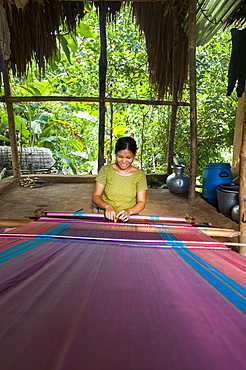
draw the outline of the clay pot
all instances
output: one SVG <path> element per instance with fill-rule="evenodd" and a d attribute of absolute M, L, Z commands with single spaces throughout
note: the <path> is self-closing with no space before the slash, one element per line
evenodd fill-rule
<path fill-rule="evenodd" d="M 170 174 L 167 178 L 166 182 L 169 190 L 173 193 L 184 193 L 188 190 L 189 186 L 189 176 L 188 176 L 183 173 L 185 166 L 186 165 L 176 165 L 172 166 L 174 173 Z"/>

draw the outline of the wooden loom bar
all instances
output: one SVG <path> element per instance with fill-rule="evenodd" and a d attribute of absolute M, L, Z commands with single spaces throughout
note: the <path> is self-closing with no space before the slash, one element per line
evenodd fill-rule
<path fill-rule="evenodd" d="M 224 242 L 224 244 L 230 247 L 232 246 L 236 246 L 239 247 L 239 253 L 243 255 L 246 255 L 246 243 L 242 243 L 238 242 L 240 243 L 232 242 Z"/>
<path fill-rule="evenodd" d="M 224 237 L 230 238 L 237 237 L 240 235 L 240 232 L 237 231 L 217 228 L 207 228 L 198 227 L 200 231 L 201 231 L 207 235 L 211 236 Z"/>
<path fill-rule="evenodd" d="M 25 102 L 29 102 L 58 101 L 63 101 L 74 102 L 72 101 L 81 102 L 95 102 L 99 103 L 102 99 L 99 97 L 85 97 L 63 96 L 5 96 L 0 97 L 0 102 L 9 103 Z M 191 105 L 187 102 L 176 102 L 172 101 L 150 100 L 135 99 L 127 98 L 121 98 L 105 97 L 103 100 L 107 103 L 121 103 L 141 105 L 148 105 L 159 106 L 165 105 L 172 106 L 177 104 L 179 106 L 187 106 Z"/>
<path fill-rule="evenodd" d="M 0 219 L 0 226 L 11 227 L 15 227 L 20 226 L 27 223 L 31 222 L 31 220 L 29 219 Z"/>
<path fill-rule="evenodd" d="M 104 213 L 97 213 L 75 212 L 59 212 L 43 211 L 39 211 L 36 213 L 36 217 L 71 217 L 90 218 L 101 219 L 105 219 L 105 217 Z M 188 223 L 187 218 L 181 217 L 166 217 L 162 216 L 144 215 L 131 215 L 129 220 L 137 220 L 152 221 L 156 221 L 177 222 L 181 222 Z"/>

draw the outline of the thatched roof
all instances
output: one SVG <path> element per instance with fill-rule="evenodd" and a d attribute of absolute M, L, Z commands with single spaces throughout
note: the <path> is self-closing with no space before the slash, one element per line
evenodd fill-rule
<path fill-rule="evenodd" d="M 25 75 L 33 57 L 37 62 L 41 73 L 45 70 L 46 62 L 59 50 L 59 30 L 62 25 L 72 32 L 76 32 L 76 24 L 84 15 L 84 1 L 34 0 L 29 0 L 23 8 L 18 8 L 15 4 L 16 0 L 6 0 L 4 4 L 11 35 L 11 48 L 10 67 L 14 74 Z M 188 66 L 188 45 L 187 28 L 188 0 L 165 0 L 167 1 L 137 2 L 132 2 L 132 12 L 141 31 L 145 33 L 149 65 L 150 81 L 155 86 L 160 99 L 172 91 L 173 61 L 173 42 L 175 29 L 174 24 L 178 20 L 176 31 L 178 35 L 178 44 L 176 48 L 176 54 L 177 64 L 176 69 L 178 84 L 178 92 L 181 96 L 187 78 Z M 245 4 L 246 0 L 200 0 L 197 4 L 197 41 L 199 45 L 208 41 L 218 29 L 223 27 L 230 18 L 232 22 L 239 11 L 242 20 L 240 10 Z M 110 1 L 103 2 L 110 19 L 120 10 L 122 2 Z M 95 1 L 95 5 L 100 4 Z"/>
<path fill-rule="evenodd" d="M 245 0 L 202 0 L 197 2 L 197 17 L 196 15 L 197 23 L 197 45 L 203 45 L 211 39 L 220 29 L 224 29 L 227 24 L 228 20 L 232 18 L 236 13 L 238 9 L 242 4 L 246 2 Z"/>

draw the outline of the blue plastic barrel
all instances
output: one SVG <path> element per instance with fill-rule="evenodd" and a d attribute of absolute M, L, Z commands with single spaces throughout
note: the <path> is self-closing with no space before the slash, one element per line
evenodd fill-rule
<path fill-rule="evenodd" d="M 219 185 L 232 182 L 232 178 L 231 167 L 229 163 L 210 163 L 206 164 L 205 169 L 203 176 L 202 197 L 209 203 L 213 205 L 217 205 L 217 194 L 216 189 Z"/>

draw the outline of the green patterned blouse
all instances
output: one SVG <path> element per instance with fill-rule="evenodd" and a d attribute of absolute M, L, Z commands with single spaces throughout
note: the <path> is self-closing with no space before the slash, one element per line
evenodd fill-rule
<path fill-rule="evenodd" d="M 138 169 L 132 174 L 128 176 L 123 176 L 118 174 L 113 168 L 111 164 L 102 167 L 99 172 L 95 180 L 105 187 L 102 195 L 102 199 L 106 202 L 113 206 L 116 212 L 133 207 L 136 203 L 137 199 L 136 198 L 138 192 L 143 191 L 148 189 L 147 186 L 146 175 L 142 170 Z"/>

